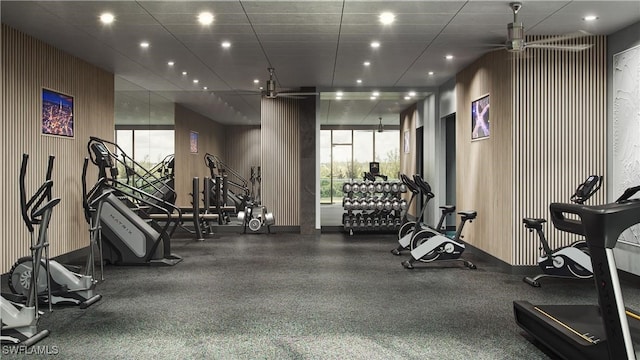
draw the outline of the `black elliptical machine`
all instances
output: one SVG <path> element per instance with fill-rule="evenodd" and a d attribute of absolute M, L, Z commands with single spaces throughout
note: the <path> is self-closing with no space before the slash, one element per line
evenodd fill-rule
<path fill-rule="evenodd" d="M 49 259 L 48 248 L 49 244 L 47 236 L 50 213 L 45 220 L 43 210 L 37 210 L 43 202 L 50 204 L 50 212 L 60 199 L 52 199 L 51 191 L 53 186 L 52 176 L 54 156 L 49 156 L 45 182 L 36 193 L 26 200 L 25 179 L 29 155 L 23 154 L 20 176 L 20 192 L 22 217 L 28 229 L 32 239 L 32 244 L 37 243 L 36 247 L 43 247 L 44 253 L 40 261 L 40 267 L 42 271 L 38 271 L 37 288 L 37 298 L 40 303 L 48 304 L 51 311 L 51 305 L 76 305 L 83 309 L 88 307 L 100 300 L 102 296 L 95 293 L 95 287 L 98 281 L 94 277 L 94 252 L 96 244 L 92 236 L 91 240 L 84 274 L 72 271 L 66 266 L 54 260 Z M 13 293 L 27 297 L 31 291 L 30 287 L 32 283 L 30 280 L 34 266 L 32 255 L 18 259 L 9 272 L 9 287 Z M 36 242 L 35 231 L 36 226 L 40 227 L 40 235 Z"/>
<path fill-rule="evenodd" d="M 535 287 L 541 287 L 539 279 L 546 277 L 573 279 L 588 279 L 593 277 L 593 271 L 587 243 L 584 239 L 576 241 L 569 245 L 555 249 L 551 249 L 547 240 L 542 226 L 547 220 L 540 218 L 524 218 L 523 221 L 525 227 L 531 232 L 536 231 L 540 240 L 540 249 L 542 253 L 537 261 L 543 273 L 533 277 L 524 277 L 523 281 L 528 284 Z M 600 189 L 603 181 L 603 176 L 594 175 L 590 175 L 583 183 L 579 185 L 570 200 L 577 204 L 583 204 L 594 194 Z"/>

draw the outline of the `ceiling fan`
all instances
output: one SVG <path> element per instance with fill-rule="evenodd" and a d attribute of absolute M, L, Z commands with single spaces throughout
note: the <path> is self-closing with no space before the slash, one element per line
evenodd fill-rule
<path fill-rule="evenodd" d="M 518 13 L 522 6 L 521 2 L 513 2 L 509 4 L 513 12 L 514 18 L 513 22 L 508 24 L 507 29 L 507 39 L 504 44 L 496 45 L 511 52 L 522 52 L 529 48 L 536 48 L 571 51 L 582 51 L 591 47 L 591 44 L 562 44 L 558 42 L 584 37 L 592 34 L 581 30 L 573 33 L 531 41 L 525 41 L 525 31 L 523 23 L 518 21 Z"/>
<path fill-rule="evenodd" d="M 302 98 L 308 96 L 314 96 L 320 94 L 316 92 L 286 92 L 282 91 L 280 92 L 276 90 L 276 82 L 274 78 L 274 74 L 275 68 L 268 68 L 269 74 L 269 80 L 267 80 L 265 89 L 262 94 L 267 98 L 272 99 L 279 97 L 298 98 Z"/>

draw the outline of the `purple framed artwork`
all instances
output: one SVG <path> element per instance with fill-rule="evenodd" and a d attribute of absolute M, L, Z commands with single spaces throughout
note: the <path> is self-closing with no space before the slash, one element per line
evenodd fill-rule
<path fill-rule="evenodd" d="M 74 138 L 74 99 L 72 96 L 63 94 L 49 89 L 43 88 L 41 101 L 41 133 L 44 135 L 52 135 L 71 138 Z"/>
<path fill-rule="evenodd" d="M 198 152 L 198 134 L 197 132 L 191 131 L 190 134 L 190 152 L 193 154 L 197 154 Z"/>
<path fill-rule="evenodd" d="M 483 96 L 476 100 L 472 101 L 472 107 L 471 112 L 472 116 L 471 126 L 472 130 L 471 135 L 472 140 L 476 140 L 488 138 L 490 134 L 490 101 L 489 94 Z"/>

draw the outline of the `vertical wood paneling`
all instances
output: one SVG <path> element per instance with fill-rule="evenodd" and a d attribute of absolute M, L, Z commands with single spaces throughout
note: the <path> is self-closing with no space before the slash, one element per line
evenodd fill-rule
<path fill-rule="evenodd" d="M 511 262 L 513 243 L 511 237 L 514 220 L 513 211 L 512 194 L 514 186 L 512 175 L 512 123 L 514 98 L 512 89 L 513 65 L 510 54 L 505 51 L 495 51 L 485 55 L 456 76 L 456 97 L 457 101 L 456 128 L 456 205 L 459 210 L 476 210 L 479 217 L 472 223 L 465 227 L 463 235 L 468 243 L 489 253 L 506 262 Z M 471 102 L 486 94 L 490 94 L 490 136 L 486 139 L 471 142 Z"/>
<path fill-rule="evenodd" d="M 416 164 L 417 160 L 416 147 L 416 133 L 417 111 L 417 106 L 415 104 L 404 110 L 400 113 L 400 137 L 399 141 L 400 145 L 400 172 L 405 174 L 412 178 L 413 175 L 417 173 Z M 422 200 L 416 198 L 408 210 L 409 215 L 417 216 L 417 203 L 422 203 Z M 409 153 L 404 153 L 405 146 L 404 142 L 405 140 L 404 135 L 405 131 L 409 131 Z M 408 192 L 403 195 L 403 199 L 409 201 L 412 195 Z"/>
<path fill-rule="evenodd" d="M 20 216 L 19 206 L 18 181 L 21 153 L 28 153 L 30 157 L 26 186 L 28 194 L 34 192 L 44 180 L 48 154 L 56 156 L 53 178 L 54 183 L 53 196 L 61 198 L 61 202 L 53 211 L 49 235 L 51 257 L 88 246 L 88 233 L 82 210 L 81 176 L 83 160 L 87 155 L 86 145 L 90 135 L 113 140 L 114 128 L 114 80 L 113 75 L 66 53 L 2 24 L 2 80 L 2 107 L 0 111 L 2 126 L 2 151 L 4 162 L 1 170 L 3 200 L 0 206 L 3 221 L 0 270 L 6 273 L 17 258 L 29 254 L 29 236 Z M 71 139 L 40 135 L 40 104 L 42 86 L 74 96 L 74 115 L 75 137 Z M 95 179 L 97 170 L 90 168 L 90 179 Z"/>
<path fill-rule="evenodd" d="M 515 187 L 513 196 L 514 218 L 510 220 L 516 225 L 510 238 L 514 243 L 512 265 L 534 265 L 539 254 L 537 237 L 525 230 L 521 223 L 522 217 L 539 217 L 549 219 L 549 203 L 554 202 L 568 202 L 576 187 L 590 174 L 604 175 L 606 166 L 606 39 L 602 37 L 592 37 L 587 39 L 595 45 L 591 49 L 583 52 L 568 52 L 533 49 L 528 50 L 529 57 L 515 62 L 514 77 L 513 146 L 514 152 L 513 175 Z M 552 248 L 567 245 L 578 238 L 573 235 L 555 230 L 550 222 L 544 227 Z M 604 203 L 605 192 L 601 191 L 590 200 L 591 204 Z"/>
<path fill-rule="evenodd" d="M 226 144 L 224 157 L 227 164 L 249 181 L 251 173 L 250 171 L 252 166 L 260 166 L 261 156 L 260 126 L 228 126 L 226 133 Z"/>
<path fill-rule="evenodd" d="M 276 219 L 276 225 L 293 226 L 300 225 L 299 215 L 300 203 L 300 126 L 300 105 L 297 99 L 280 98 L 272 99 L 263 98 L 261 104 L 261 134 L 262 202 L 274 215 Z"/>
<path fill-rule="evenodd" d="M 226 127 L 206 117 L 192 111 L 176 103 L 175 108 L 175 128 L 174 132 L 175 140 L 175 188 L 177 195 L 176 204 L 181 207 L 190 207 L 191 203 L 192 181 L 193 177 L 210 177 L 210 172 L 204 161 L 204 156 L 207 152 L 220 157 L 226 162 L 224 158 L 224 150 L 226 146 Z M 190 134 L 192 130 L 198 133 L 198 153 L 194 154 L 190 153 Z"/>

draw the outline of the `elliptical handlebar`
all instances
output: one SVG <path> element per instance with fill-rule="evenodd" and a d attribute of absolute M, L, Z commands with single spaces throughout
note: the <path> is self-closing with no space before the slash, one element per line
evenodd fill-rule
<path fill-rule="evenodd" d="M 20 172 L 20 182 L 19 187 L 20 195 L 21 215 L 28 229 L 31 233 L 36 229 L 32 226 L 40 221 L 36 218 L 42 214 L 40 207 L 46 200 L 47 204 L 51 201 L 51 190 L 53 186 L 53 182 L 51 179 L 54 156 L 50 155 L 49 157 L 47 173 L 47 179 L 27 201 L 26 197 L 26 186 L 25 181 L 29 156 L 28 154 L 23 154 Z"/>
<path fill-rule="evenodd" d="M 20 184 L 19 184 L 21 212 L 23 220 L 28 228 L 29 232 L 33 232 L 34 228 L 28 215 L 28 209 L 27 205 L 26 196 L 25 182 L 26 172 L 29 155 L 27 154 L 23 154 L 22 159 L 20 171 Z"/>

